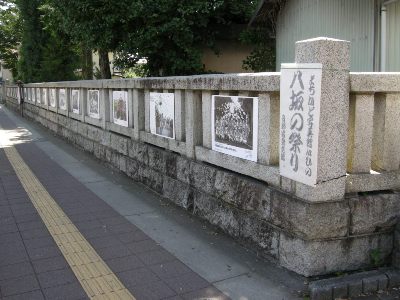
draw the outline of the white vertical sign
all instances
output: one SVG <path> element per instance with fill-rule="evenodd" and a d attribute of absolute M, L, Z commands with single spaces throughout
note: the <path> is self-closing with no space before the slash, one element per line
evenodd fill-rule
<path fill-rule="evenodd" d="M 280 175 L 301 183 L 311 186 L 316 186 L 317 180 L 318 145 L 320 114 L 322 64 L 282 64 L 281 69 L 280 98 Z"/>
<path fill-rule="evenodd" d="M 174 93 L 162 93 L 150 92 L 150 133 L 167 138 L 175 139 L 175 106 Z"/>
<path fill-rule="evenodd" d="M 113 91 L 112 96 L 112 101 L 113 121 L 114 123 L 123 126 L 128 127 L 128 92 L 124 91 Z"/>

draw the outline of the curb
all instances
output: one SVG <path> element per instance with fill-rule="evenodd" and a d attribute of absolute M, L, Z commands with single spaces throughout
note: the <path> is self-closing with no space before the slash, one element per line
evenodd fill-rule
<path fill-rule="evenodd" d="M 360 296 L 361 294 L 374 293 L 380 290 L 385 290 L 400 286 L 400 271 L 395 269 L 384 269 L 378 270 L 370 271 L 348 275 L 341 277 L 320 280 L 309 283 L 310 300 L 333 300 L 338 298 L 353 297 Z"/>

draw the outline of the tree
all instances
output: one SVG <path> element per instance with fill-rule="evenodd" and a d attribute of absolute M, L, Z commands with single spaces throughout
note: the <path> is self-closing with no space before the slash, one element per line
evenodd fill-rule
<path fill-rule="evenodd" d="M 19 11 L 15 5 L 14 1 L 1 1 L 0 4 L 1 5 L 0 12 L 0 59 L 3 63 L 5 68 L 10 69 L 14 78 L 18 76 L 17 66 L 18 62 L 18 48 L 21 42 L 21 21 L 19 15 Z"/>
<path fill-rule="evenodd" d="M 54 11 L 46 4 L 45 0 L 15 0 L 19 11 L 22 24 L 22 39 L 19 51 L 18 71 L 20 79 L 25 82 L 54 81 L 75 79 L 74 71 L 77 65 L 77 57 L 72 44 L 68 35 L 57 29 Z"/>
<path fill-rule="evenodd" d="M 45 35 L 40 20 L 40 13 L 38 8 L 41 4 L 41 0 L 16 0 L 16 3 L 19 10 L 22 22 L 22 41 L 19 53 L 18 70 L 20 79 L 26 82 L 36 82 L 41 81 L 41 72 L 42 50 L 46 40 Z"/>
<path fill-rule="evenodd" d="M 114 51 L 121 41 L 124 35 L 122 27 L 128 16 L 127 12 L 136 1 L 127 0 L 111 1 L 83 0 L 49 0 L 50 5 L 59 13 L 59 19 L 61 28 L 73 38 L 77 42 L 84 43 L 92 49 L 98 51 L 100 59 L 99 59 L 101 78 L 111 78 L 110 65 L 108 53 Z"/>
<path fill-rule="evenodd" d="M 127 22 L 123 24 L 123 31 L 127 35 L 117 49 L 117 55 L 116 64 L 123 68 L 133 67 L 140 58 L 147 58 L 146 71 L 149 76 L 185 75 L 204 72 L 201 60 L 203 48 L 208 47 L 218 51 L 215 44 L 216 40 L 224 34 L 229 26 L 233 23 L 246 24 L 254 8 L 255 1 L 247 0 L 195 0 L 191 1 L 169 0 L 152 1 L 148 0 L 134 1 L 129 12 Z"/>

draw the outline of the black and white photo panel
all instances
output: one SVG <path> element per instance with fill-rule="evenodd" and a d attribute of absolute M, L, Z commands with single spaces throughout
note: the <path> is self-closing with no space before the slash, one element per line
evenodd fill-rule
<path fill-rule="evenodd" d="M 100 109 L 99 90 L 88 90 L 88 111 L 89 117 L 97 119 L 101 118 L 100 117 Z"/>
<path fill-rule="evenodd" d="M 113 121 L 116 124 L 123 126 L 128 127 L 128 92 L 124 91 L 113 91 L 112 96 Z"/>
<path fill-rule="evenodd" d="M 62 110 L 67 110 L 66 92 L 66 89 L 60 89 L 59 92 L 59 108 Z"/>
<path fill-rule="evenodd" d="M 151 92 L 150 95 L 150 129 L 151 133 L 160 136 L 172 139 L 175 139 L 175 122 L 174 118 L 175 116 L 175 112 L 174 93 L 155 93 Z"/>
<path fill-rule="evenodd" d="M 80 114 L 80 97 L 79 90 L 77 89 L 72 89 L 71 92 L 71 102 L 72 112 L 76 114 Z"/>
<path fill-rule="evenodd" d="M 212 95 L 212 150 L 248 160 L 257 161 L 258 129 L 258 97 L 232 96 Z"/>

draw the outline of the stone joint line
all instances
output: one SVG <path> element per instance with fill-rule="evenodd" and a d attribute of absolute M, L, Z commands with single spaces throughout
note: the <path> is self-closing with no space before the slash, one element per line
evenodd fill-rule
<path fill-rule="evenodd" d="M 90 299 L 135 299 L 129 291 L 120 281 L 68 217 L 47 191 L 22 158 L 14 147 L 6 147 L 4 150 L 20 181 L 45 225 L 80 283 Z"/>

